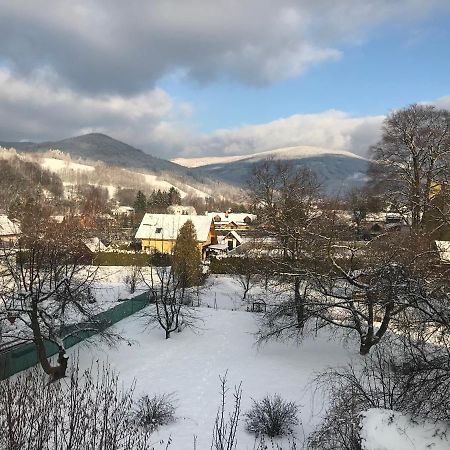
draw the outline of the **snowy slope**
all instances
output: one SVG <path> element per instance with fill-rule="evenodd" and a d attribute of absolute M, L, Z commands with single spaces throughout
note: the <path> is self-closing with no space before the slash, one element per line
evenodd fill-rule
<path fill-rule="evenodd" d="M 189 168 L 193 168 L 216 164 L 226 164 L 234 162 L 247 160 L 258 161 L 271 157 L 277 160 L 286 160 L 306 158 L 328 155 L 337 155 L 364 160 L 362 157 L 348 151 L 328 149 L 311 146 L 291 146 L 293 147 L 288 147 L 245 155 L 227 156 L 218 156 L 194 158 L 176 158 L 171 161 L 175 163 Z"/>
<path fill-rule="evenodd" d="M 96 169 L 94 167 L 86 164 L 82 164 L 71 161 L 67 161 L 55 158 L 45 157 L 42 161 L 40 165 L 45 169 L 49 170 L 56 173 L 60 173 L 63 171 L 67 170 L 71 171 L 90 172 L 94 171 Z"/>
<path fill-rule="evenodd" d="M 67 160 L 49 157 L 45 157 L 38 160 L 41 166 L 46 169 L 58 174 L 63 180 L 65 186 L 69 187 L 75 184 L 65 180 L 65 175 L 75 174 L 81 172 L 94 172 L 95 168 L 95 163 L 83 162 L 83 163 Z M 133 179 L 133 174 L 144 177 L 145 181 L 148 185 L 149 190 L 169 190 L 172 186 L 178 189 L 182 198 L 189 194 L 204 198 L 211 196 L 206 192 L 202 191 L 185 183 L 183 184 L 179 183 L 175 185 L 165 180 L 163 175 L 157 175 L 130 170 L 130 179 Z M 96 183 L 91 183 L 97 186 L 103 187 L 107 189 L 111 199 L 115 195 L 118 185 L 103 185 Z"/>
<path fill-rule="evenodd" d="M 193 166 L 192 172 L 239 186 L 245 187 L 256 164 L 268 158 L 275 161 L 285 161 L 294 169 L 308 167 L 316 173 L 323 187 L 324 192 L 333 195 L 344 192 L 353 187 L 360 187 L 365 183 L 368 164 L 367 160 L 350 152 L 345 151 L 303 146 L 282 148 L 275 150 L 237 157 L 211 158 L 203 158 L 191 160 L 184 160 L 184 164 Z M 176 160 L 181 164 L 182 160 Z"/>

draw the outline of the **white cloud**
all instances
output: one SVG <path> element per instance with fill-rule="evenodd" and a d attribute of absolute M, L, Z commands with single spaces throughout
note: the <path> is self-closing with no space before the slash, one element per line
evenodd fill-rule
<path fill-rule="evenodd" d="M 450 110 L 450 95 L 449 95 L 438 98 L 436 101 L 432 102 L 431 103 L 437 106 L 437 107 Z"/>
<path fill-rule="evenodd" d="M 162 89 L 157 88 L 131 96 L 113 95 L 103 95 L 95 96 L 86 94 L 82 95 L 69 88 L 51 83 L 44 77 L 37 77 L 32 80 L 14 77 L 9 71 L 2 69 L 0 73 L 0 135 L 3 140 L 21 140 L 25 139 L 41 141 L 67 137 L 94 131 L 104 133 L 162 155 L 166 149 L 172 149 L 173 145 L 184 134 L 183 121 L 191 114 L 192 108 L 188 103 L 177 103 Z"/>
<path fill-rule="evenodd" d="M 111 0 L 104 4 L 90 0 L 35 0 L 32 5 L 26 0 L 0 0 L 1 9 L 0 24 L 2 35 L 0 42 L 0 62 L 21 76 L 31 76 L 37 69 L 47 68 L 71 86 L 84 91 L 130 93 L 149 89 L 161 77 L 179 71 L 198 80 L 226 77 L 252 84 L 258 84 L 296 77 L 313 65 L 340 58 L 342 46 L 362 40 L 378 26 L 391 22 L 400 23 L 423 18 L 439 9 L 450 8 L 448 0 L 288 0 L 161 0 L 125 2 L 121 0 Z"/>
<path fill-rule="evenodd" d="M 266 123 L 219 129 L 209 134 L 198 133 L 190 121 L 193 106 L 185 102 L 177 102 L 161 89 L 156 88 L 134 95 L 99 95 L 81 94 L 58 83 L 44 74 L 33 79 L 17 78 L 5 69 L 0 69 L 0 139 L 19 140 L 27 139 L 39 141 L 58 139 L 90 132 L 102 132 L 160 157 L 168 159 L 177 156 L 213 156 L 250 154 L 287 146 L 308 145 L 332 149 L 351 151 L 364 156 L 370 146 L 380 138 L 383 116 L 355 117 L 341 111 L 331 110 L 315 114 L 298 114 Z M 450 108 L 450 96 L 444 96 L 431 103 L 438 106 Z"/>
<path fill-rule="evenodd" d="M 210 135 L 204 136 L 193 143 L 184 151 L 184 155 L 221 154 L 233 155 L 238 154 L 247 154 L 289 146 L 302 145 L 310 145 L 326 148 L 352 151 L 361 155 L 365 155 L 370 145 L 376 142 L 380 135 L 381 124 L 384 116 L 352 117 L 343 112 L 331 110 L 322 113 L 314 114 L 299 114 L 273 121 L 265 124 L 251 125 L 235 128 L 217 130 Z"/>

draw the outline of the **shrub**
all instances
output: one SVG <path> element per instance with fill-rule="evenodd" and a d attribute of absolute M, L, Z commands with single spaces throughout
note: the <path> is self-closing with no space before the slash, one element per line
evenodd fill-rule
<path fill-rule="evenodd" d="M 164 393 L 155 395 L 152 398 L 146 395 L 139 399 L 134 412 L 134 416 L 136 424 L 150 431 L 154 431 L 160 426 L 168 424 L 175 421 L 175 409 L 173 394 Z"/>
<path fill-rule="evenodd" d="M 293 427 L 299 424 L 297 416 L 299 407 L 293 402 L 284 401 L 277 393 L 273 397 L 269 396 L 264 397 L 261 401 L 257 401 L 253 400 L 253 406 L 245 415 L 246 427 L 249 432 L 254 433 L 258 435 L 263 434 L 267 435 L 271 437 L 293 434 Z"/>

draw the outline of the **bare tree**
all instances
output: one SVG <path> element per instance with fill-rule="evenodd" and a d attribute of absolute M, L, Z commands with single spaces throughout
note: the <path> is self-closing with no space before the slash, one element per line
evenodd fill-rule
<path fill-rule="evenodd" d="M 307 169 L 292 170 L 288 165 L 270 160 L 266 160 L 255 168 L 249 183 L 249 190 L 250 199 L 263 232 L 267 234 L 272 241 L 265 258 L 267 264 L 265 270 L 280 281 L 291 286 L 294 302 L 299 320 L 298 325 L 300 329 L 303 323 L 304 305 L 305 300 L 302 295 L 302 285 L 310 279 L 310 273 L 313 267 L 319 259 L 313 256 L 317 248 L 316 242 L 320 235 L 320 224 L 323 217 L 322 212 L 318 207 L 319 201 L 320 185 L 314 173 Z"/>
<path fill-rule="evenodd" d="M 187 221 L 180 230 L 174 248 L 171 260 L 172 266 L 151 267 L 150 280 L 143 279 L 150 289 L 155 306 L 147 313 L 150 323 L 159 325 L 165 332 L 165 336 L 168 340 L 172 332 L 181 330 L 185 327 L 194 327 L 198 318 L 193 307 L 193 298 L 195 294 L 193 287 L 201 282 L 201 258 L 196 236 L 195 227 L 191 221 Z"/>
<path fill-rule="evenodd" d="M 387 117 L 384 123 L 382 140 L 372 148 L 372 154 L 373 164 L 371 169 L 372 183 L 385 197 L 388 202 L 409 221 L 409 214 L 412 228 L 415 232 L 425 228 L 430 213 L 433 209 L 436 216 L 440 216 L 440 222 L 437 227 L 449 223 L 449 210 L 439 208 L 433 201 L 437 189 L 448 183 L 450 174 L 450 113 L 446 110 L 440 110 L 433 106 L 419 105 L 413 105 L 394 112 Z"/>
<path fill-rule="evenodd" d="M 166 339 L 169 339 L 171 335 L 174 331 L 180 331 L 186 327 L 195 327 L 198 317 L 192 305 L 194 292 L 189 289 L 183 288 L 181 280 L 174 271 L 172 267 L 152 267 L 150 275 L 150 280 L 144 277 L 144 281 L 150 289 L 152 303 L 154 303 L 145 314 L 150 324 L 158 326 L 164 330 Z"/>
<path fill-rule="evenodd" d="M 86 261 L 86 251 L 82 241 L 83 233 L 76 223 L 68 221 L 61 224 L 57 224 L 36 213 L 34 223 L 25 228 L 16 248 L 1 249 L 0 321 L 3 325 L 3 340 L 12 339 L 21 342 L 33 342 L 36 347 L 39 362 L 44 371 L 50 376 L 50 381 L 54 381 L 65 376 L 68 362 L 64 340 L 70 336 L 88 332 L 101 333 L 104 338 L 110 340 L 114 336 L 105 330 L 107 325 L 94 318 L 97 310 L 91 288 L 96 275 L 96 269 L 84 265 Z M 57 365 L 52 365 L 46 352 L 45 342 L 51 342 L 58 347 Z"/>

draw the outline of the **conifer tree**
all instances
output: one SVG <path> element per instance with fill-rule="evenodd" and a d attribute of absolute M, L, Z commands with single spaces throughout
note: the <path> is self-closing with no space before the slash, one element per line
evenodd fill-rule
<path fill-rule="evenodd" d="M 195 227 L 192 221 L 188 220 L 180 229 L 174 249 L 173 254 L 173 269 L 175 274 L 179 277 L 181 285 L 184 288 L 190 287 L 196 285 L 200 282 L 201 274 L 201 253 L 198 246 L 197 237 Z"/>

